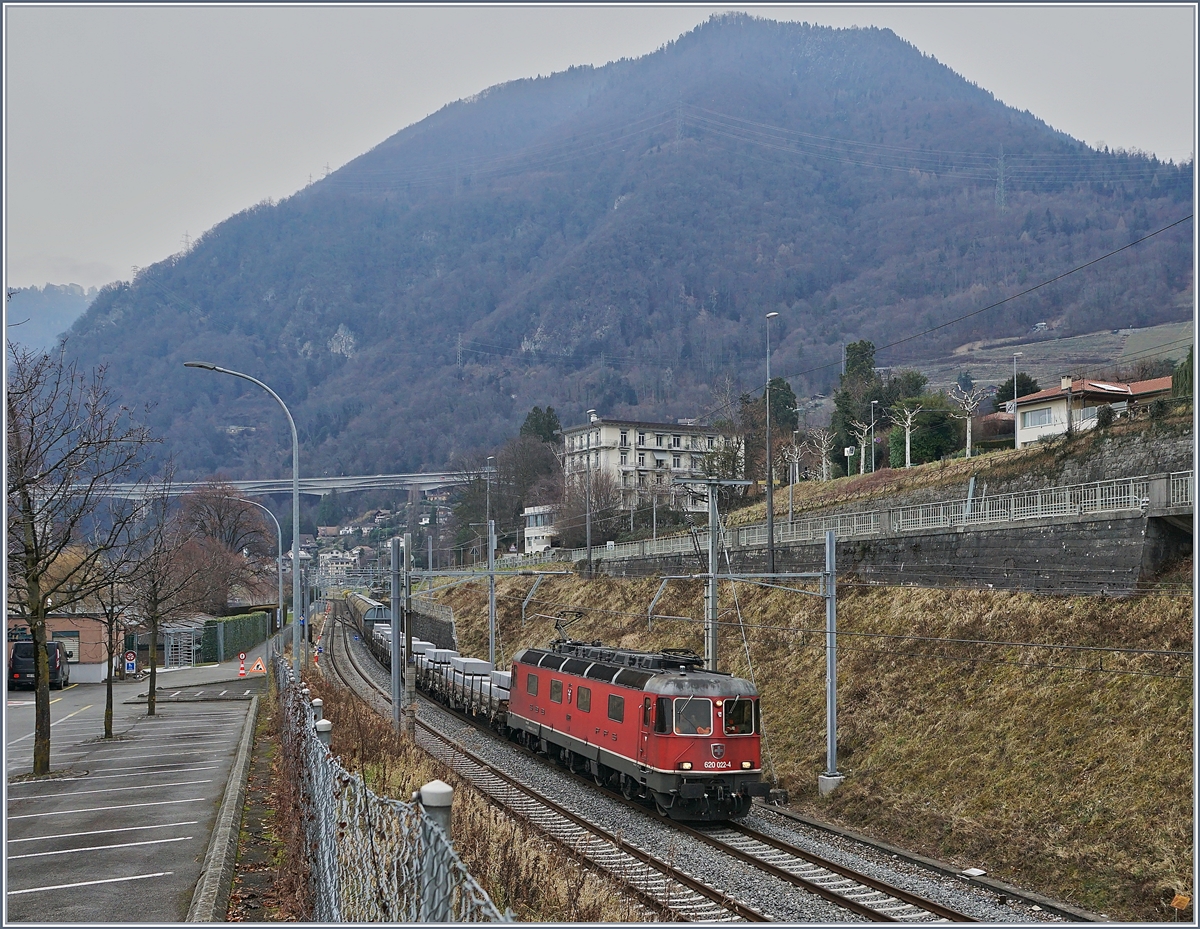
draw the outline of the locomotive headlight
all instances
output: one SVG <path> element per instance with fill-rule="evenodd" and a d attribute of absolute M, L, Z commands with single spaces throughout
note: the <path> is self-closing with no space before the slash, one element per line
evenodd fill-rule
<path fill-rule="evenodd" d="M 751 769 L 753 765 L 751 761 L 746 760 L 741 762 L 741 767 L 744 769 Z"/>
<path fill-rule="evenodd" d="M 691 761 L 685 761 L 680 763 L 680 769 L 687 771 L 691 771 L 693 766 Z"/>

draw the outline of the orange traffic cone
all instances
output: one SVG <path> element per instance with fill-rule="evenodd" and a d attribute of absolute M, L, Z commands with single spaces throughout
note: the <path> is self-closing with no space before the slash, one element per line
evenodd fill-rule
<path fill-rule="evenodd" d="M 247 672 L 246 672 L 244 659 L 241 659 L 240 664 L 239 677 L 245 677 Z"/>

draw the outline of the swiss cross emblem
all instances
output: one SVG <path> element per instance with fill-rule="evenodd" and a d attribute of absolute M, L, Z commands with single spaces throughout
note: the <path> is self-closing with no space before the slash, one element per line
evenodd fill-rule
<path fill-rule="evenodd" d="M 710 745 L 712 754 L 715 759 L 722 759 L 725 753 L 725 745 L 719 743 Z"/>

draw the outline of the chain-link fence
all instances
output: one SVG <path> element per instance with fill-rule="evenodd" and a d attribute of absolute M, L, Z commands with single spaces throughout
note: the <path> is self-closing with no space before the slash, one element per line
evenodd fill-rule
<path fill-rule="evenodd" d="M 313 919 L 322 922 L 512 922 L 511 913 L 502 914 L 462 864 L 441 824 L 417 802 L 407 803 L 376 796 L 358 776 L 346 770 L 330 752 L 318 733 L 317 714 L 286 663 L 278 659 L 273 667 L 280 695 L 282 751 L 285 771 L 298 778 L 313 903 Z"/>

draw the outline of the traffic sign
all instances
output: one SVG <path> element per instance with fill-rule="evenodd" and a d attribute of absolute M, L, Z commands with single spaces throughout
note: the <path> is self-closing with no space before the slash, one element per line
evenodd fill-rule
<path fill-rule="evenodd" d="M 125 654 L 125 662 L 136 662 L 137 656 L 134 651 L 127 651 Z"/>
<path fill-rule="evenodd" d="M 239 652 L 239 660 L 241 661 L 245 661 L 246 657 L 247 657 L 245 652 Z"/>
<path fill-rule="evenodd" d="M 265 673 L 266 671 L 262 658 L 261 657 L 256 660 L 254 664 L 250 669 L 250 673 Z"/>
<path fill-rule="evenodd" d="M 136 673 L 137 669 L 136 660 L 131 661 L 126 661 L 125 666 L 125 673 Z"/>

